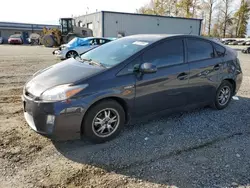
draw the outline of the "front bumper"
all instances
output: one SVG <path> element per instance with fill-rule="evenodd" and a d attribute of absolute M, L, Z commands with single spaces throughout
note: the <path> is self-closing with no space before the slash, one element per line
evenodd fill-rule
<path fill-rule="evenodd" d="M 50 103 L 45 103 L 40 101 L 36 101 L 24 95 L 22 96 L 24 115 L 25 119 L 31 129 L 38 133 L 43 135 L 54 140 L 64 140 L 79 139 L 81 136 L 81 125 L 85 110 L 84 104 L 79 105 L 79 103 L 75 101 L 65 101 Z"/>
<path fill-rule="evenodd" d="M 62 52 L 61 50 L 57 49 L 58 50 L 54 50 L 52 53 L 52 54 L 61 59 L 64 59 L 65 57 L 65 56 Z"/>

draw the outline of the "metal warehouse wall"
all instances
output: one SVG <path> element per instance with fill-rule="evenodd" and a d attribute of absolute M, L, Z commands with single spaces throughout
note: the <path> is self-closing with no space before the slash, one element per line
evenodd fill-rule
<path fill-rule="evenodd" d="M 120 13 L 108 12 L 104 12 L 104 37 L 117 37 L 119 32 L 124 32 L 126 36 L 136 34 L 189 34 L 200 35 L 201 20 L 195 19 L 172 18 L 157 16 L 149 16 L 132 14 Z"/>
<path fill-rule="evenodd" d="M 76 25 L 79 27 L 81 22 L 82 27 L 87 27 L 87 24 L 91 23 L 93 24 L 92 27 L 93 25 L 92 31 L 93 29 L 93 35 L 96 37 L 102 37 L 102 12 L 96 12 L 98 13 L 94 13 L 86 15 L 85 15 L 75 18 Z"/>

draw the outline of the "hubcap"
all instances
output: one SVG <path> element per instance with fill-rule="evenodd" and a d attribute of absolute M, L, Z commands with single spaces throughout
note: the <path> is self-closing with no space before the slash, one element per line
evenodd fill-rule
<path fill-rule="evenodd" d="M 68 54 L 68 58 L 74 57 L 75 53 L 73 52 L 69 52 Z"/>
<path fill-rule="evenodd" d="M 113 134 L 116 130 L 117 129 L 120 122 L 120 117 L 118 113 L 115 109 L 110 108 L 106 108 L 98 112 L 94 118 L 92 124 L 92 129 L 95 134 L 99 137 L 107 137 Z"/>
<path fill-rule="evenodd" d="M 226 105 L 230 98 L 230 94 L 231 96 L 230 92 L 230 88 L 228 86 L 224 86 L 223 89 L 222 87 L 218 96 L 218 100 L 219 104 L 223 106 L 224 105 Z"/>

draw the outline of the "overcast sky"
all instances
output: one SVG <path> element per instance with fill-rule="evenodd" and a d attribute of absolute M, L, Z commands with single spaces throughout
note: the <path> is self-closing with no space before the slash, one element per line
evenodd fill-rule
<path fill-rule="evenodd" d="M 0 16 L 0 21 L 20 22 L 29 23 L 54 24 L 59 24 L 59 17 L 65 17 L 78 16 L 88 13 L 104 10 L 124 12 L 129 12 L 134 13 L 140 7 L 151 1 L 149 0 L 69 0 L 44 0 L 40 1 L 32 0 L 2 0 L 0 4 L 1 5 Z M 248 24 L 248 34 L 250 34 L 250 27 Z"/>
<path fill-rule="evenodd" d="M 44 0 L 40 1 L 32 0 L 1 0 L 0 21 L 22 22 L 35 23 L 60 24 L 58 23 L 59 17 L 71 17 L 72 15 L 77 16 L 81 15 L 86 14 L 86 10 L 88 13 L 104 10 L 124 12 L 132 12 L 132 13 L 136 11 L 136 9 L 149 2 L 149 0 L 97 0 Z"/>

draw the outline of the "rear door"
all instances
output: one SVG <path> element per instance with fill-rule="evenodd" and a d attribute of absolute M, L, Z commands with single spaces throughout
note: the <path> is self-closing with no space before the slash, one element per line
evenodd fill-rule
<path fill-rule="evenodd" d="M 189 37 L 191 38 L 186 38 L 186 44 L 187 58 L 190 69 L 189 86 L 190 84 L 190 97 L 189 104 L 201 103 L 211 101 L 214 99 L 218 82 L 218 74 L 222 63 L 222 59 L 216 55 L 216 54 L 211 41 L 195 38 Z"/>
<path fill-rule="evenodd" d="M 175 39 L 169 39 L 159 44 L 144 52 L 141 59 L 142 63 L 151 63 L 157 66 L 158 69 L 156 73 L 146 74 L 141 75 L 136 77 L 136 87 L 135 108 L 135 112 L 136 116 L 140 116 L 158 112 L 167 109 L 186 105 L 188 100 L 187 96 L 188 86 L 188 81 L 189 69 L 188 65 L 185 61 L 184 48 L 184 42 L 183 38 L 177 38 Z"/>

